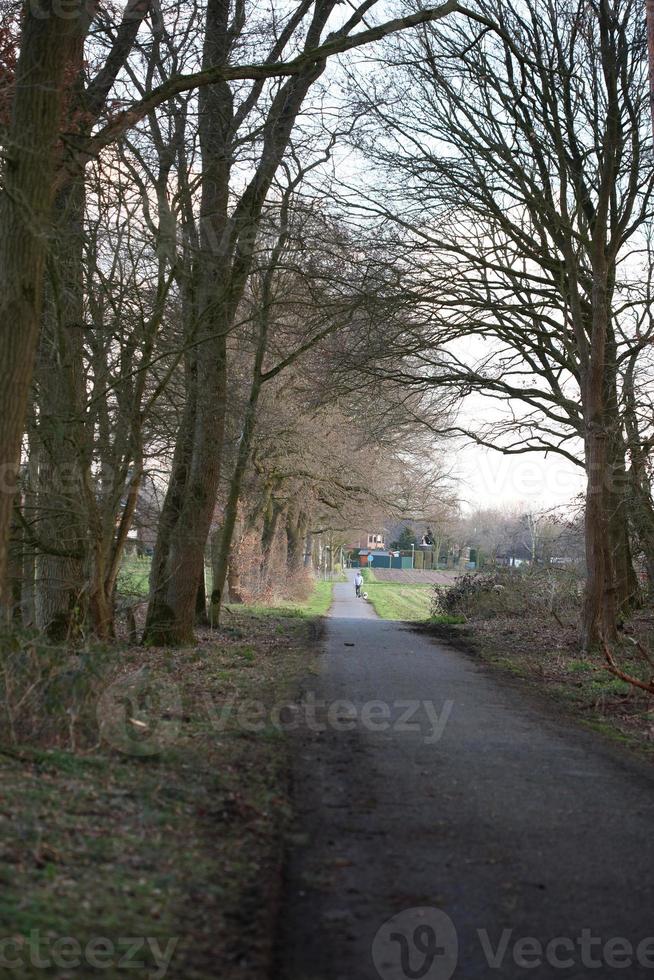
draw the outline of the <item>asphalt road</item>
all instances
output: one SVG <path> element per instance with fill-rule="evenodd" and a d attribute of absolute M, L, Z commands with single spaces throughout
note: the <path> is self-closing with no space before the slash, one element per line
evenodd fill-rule
<path fill-rule="evenodd" d="M 286 900 L 280 916 L 279 953 L 275 976 L 290 980 L 448 980 L 454 978 L 654 977 L 653 851 L 654 847 L 654 781 L 649 767 L 595 735 L 557 717 L 555 709 L 531 696 L 524 686 L 496 676 L 475 661 L 399 624 L 381 621 L 349 584 L 337 585 L 320 676 L 309 679 L 300 704 L 302 724 L 294 736 L 296 827 L 289 843 Z"/>

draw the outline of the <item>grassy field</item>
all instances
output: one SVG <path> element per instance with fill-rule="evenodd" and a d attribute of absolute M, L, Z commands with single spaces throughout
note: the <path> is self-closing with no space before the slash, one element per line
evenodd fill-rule
<path fill-rule="evenodd" d="M 381 618 L 394 620 L 413 621 L 423 621 L 429 617 L 431 584 L 420 584 L 402 585 L 392 582 L 382 582 L 377 580 L 373 572 L 369 569 L 363 569 L 362 573 L 365 581 L 365 590 L 368 594 L 368 598 L 376 612 Z"/>
<path fill-rule="evenodd" d="M 372 605 L 378 615 L 383 619 L 413 622 L 423 622 L 428 620 L 435 623 L 463 623 L 462 618 L 444 616 L 430 617 L 431 598 L 433 583 L 399 583 L 391 581 L 380 581 L 371 569 L 363 569 L 362 573 L 365 581 L 365 590 Z"/>
<path fill-rule="evenodd" d="M 283 841 L 289 817 L 287 740 L 272 708 L 294 696 L 296 678 L 315 669 L 317 619 L 331 604 L 331 583 L 319 582 L 308 602 L 275 608 L 233 607 L 221 630 L 200 632 L 196 646 L 182 649 L 128 648 L 116 652 L 116 669 L 99 691 L 93 726 L 74 746 L 68 745 L 64 720 L 60 740 L 36 745 L 27 738 L 0 743 L 0 778 L 4 787 L 0 804 L 0 933 L 16 940 L 7 953 L 20 965 L 13 973 L 22 977 L 97 975 L 88 953 L 89 942 L 104 945 L 96 957 L 105 978 L 120 980 L 129 966 L 141 976 L 158 976 L 170 957 L 170 978 L 244 980 L 269 974 L 275 910 L 280 890 Z M 122 937 L 137 937 L 129 951 Z M 121 686 L 136 677 L 136 689 Z"/>
<path fill-rule="evenodd" d="M 123 560 L 118 578 L 117 589 L 120 595 L 131 598 L 142 598 L 148 595 L 149 587 L 149 578 L 151 566 L 151 557 L 145 557 L 141 558 L 136 555 L 126 555 Z"/>
<path fill-rule="evenodd" d="M 325 616 L 332 605 L 333 589 L 333 581 L 316 580 L 312 594 L 306 602 L 280 601 L 273 606 L 263 605 L 249 605 L 245 607 L 228 604 L 228 608 L 232 613 L 245 608 L 251 613 L 262 617 L 271 616 L 275 617 L 282 613 L 287 617 L 295 617 L 306 618 Z"/>
<path fill-rule="evenodd" d="M 273 607 L 255 605 L 247 607 L 258 615 L 265 615 L 267 610 L 274 615 L 276 611 L 283 610 L 289 615 L 314 616 L 324 616 L 329 610 L 332 600 L 333 583 L 329 581 L 317 580 L 312 594 L 308 601 L 303 603 L 293 602 L 279 602 Z M 118 582 L 118 593 L 128 598 L 141 599 L 148 596 L 151 561 L 149 557 L 140 558 L 134 554 L 124 558 Z M 211 582 L 207 581 L 207 591 L 211 591 Z M 239 607 L 229 607 L 234 610 Z"/>

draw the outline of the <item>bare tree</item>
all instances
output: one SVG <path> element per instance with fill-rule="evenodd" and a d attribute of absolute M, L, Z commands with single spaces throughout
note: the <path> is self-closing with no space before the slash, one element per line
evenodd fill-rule
<path fill-rule="evenodd" d="M 511 454 L 544 449 L 579 459 L 578 445 L 588 478 L 586 525 L 588 580 L 583 632 L 586 646 L 615 636 L 617 611 L 633 599 L 636 583 L 629 550 L 623 430 L 620 409 L 618 370 L 624 359 L 647 345 L 649 338 L 626 332 L 625 311 L 647 301 L 647 284 L 634 299 L 643 264 L 625 268 L 625 258 L 639 246 L 650 218 L 653 183 L 643 24 L 638 5 L 628 0 L 533 4 L 529 11 L 504 0 L 480 3 L 477 28 L 472 19 L 423 30 L 419 35 L 394 45 L 395 73 L 385 82 L 373 82 L 364 96 L 363 106 L 384 125 L 385 138 L 367 149 L 391 185 L 365 207 L 404 231 L 398 243 L 407 256 L 407 288 L 415 310 L 397 325 L 398 348 L 414 357 L 414 370 L 394 370 L 389 358 L 388 372 L 399 380 L 454 388 L 462 394 L 472 390 L 522 406 L 506 427 L 515 438 L 486 440 Z M 453 341 L 475 337 L 488 341 L 474 364 Z"/>

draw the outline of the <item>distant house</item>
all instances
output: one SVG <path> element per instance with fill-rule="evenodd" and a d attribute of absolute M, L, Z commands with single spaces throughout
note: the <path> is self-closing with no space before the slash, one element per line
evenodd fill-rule
<path fill-rule="evenodd" d="M 352 543 L 347 546 L 346 550 L 349 554 L 351 560 L 359 563 L 361 565 L 367 564 L 367 556 L 370 551 L 384 551 L 385 548 L 383 532 L 373 531 L 362 531 L 358 539 L 353 538 Z M 363 556 L 365 561 L 359 560 L 359 556 Z"/>
<path fill-rule="evenodd" d="M 384 550 L 385 547 L 384 536 L 383 532 L 368 532 L 370 531 L 362 533 L 359 539 L 358 546 L 361 549 Z"/>

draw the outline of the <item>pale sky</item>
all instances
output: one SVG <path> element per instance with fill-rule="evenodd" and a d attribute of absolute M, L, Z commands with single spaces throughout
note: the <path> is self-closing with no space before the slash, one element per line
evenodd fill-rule
<path fill-rule="evenodd" d="M 462 504 L 466 510 L 487 507 L 500 507 L 526 503 L 533 506 L 534 510 L 542 510 L 565 505 L 584 489 L 585 481 L 583 470 L 559 455 L 550 453 L 547 457 L 540 453 L 532 453 L 516 456 L 505 456 L 494 450 L 472 445 L 458 449 L 453 459 L 454 473 L 460 480 L 459 491 Z"/>

